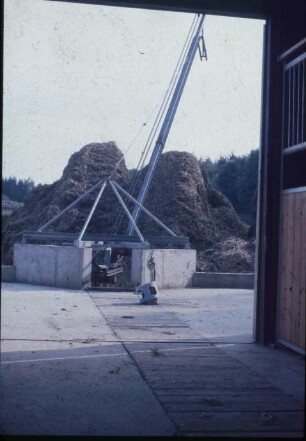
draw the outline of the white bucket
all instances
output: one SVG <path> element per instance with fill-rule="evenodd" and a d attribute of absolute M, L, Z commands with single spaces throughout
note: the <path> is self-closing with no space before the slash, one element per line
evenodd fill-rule
<path fill-rule="evenodd" d="M 136 294 L 138 294 L 139 300 L 141 304 L 157 304 L 157 300 L 158 290 L 156 282 L 150 282 L 136 287 Z"/>

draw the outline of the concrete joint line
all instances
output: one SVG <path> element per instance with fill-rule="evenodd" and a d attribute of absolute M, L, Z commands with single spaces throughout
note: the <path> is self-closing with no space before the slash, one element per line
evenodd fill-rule
<path fill-rule="evenodd" d="M 46 358 L 36 359 L 24 360 L 20 360 L 2 361 L 0 364 L 3 365 L 7 364 L 24 363 L 42 362 L 49 361 L 61 361 L 71 359 L 82 359 L 91 358 L 108 357 L 125 356 L 128 354 L 122 353 L 120 354 L 96 354 L 92 355 L 74 356 L 62 357 Z"/>
<path fill-rule="evenodd" d="M 158 402 L 163 411 L 165 416 L 171 423 L 178 433 L 180 433 L 177 425 L 174 420 L 169 414 L 166 409 L 164 405 L 161 401 L 159 397 L 149 383 L 146 378 L 141 368 L 134 357 L 132 351 L 131 353 L 125 343 L 129 343 L 121 340 L 114 329 L 112 327 L 107 318 L 99 308 L 95 305 L 103 318 L 106 322 L 109 328 L 113 334 L 117 339 L 118 343 L 120 343 L 133 363 L 141 378 L 150 390 L 153 395 Z M 151 352 L 151 348 L 146 351 L 136 351 L 134 352 Z"/>

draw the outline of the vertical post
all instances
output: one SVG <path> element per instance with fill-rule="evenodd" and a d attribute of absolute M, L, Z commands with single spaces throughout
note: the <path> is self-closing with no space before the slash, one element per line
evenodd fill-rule
<path fill-rule="evenodd" d="M 279 235 L 280 225 L 279 216 L 281 181 L 282 149 L 282 132 L 281 128 L 282 118 L 282 70 L 278 60 L 280 49 L 280 23 L 284 23 L 276 16 L 267 20 L 264 44 L 265 57 L 264 64 L 263 99 L 262 112 L 261 147 L 260 199 L 258 250 L 258 258 L 256 288 L 257 292 L 256 341 L 265 344 L 274 344 L 276 339 L 276 331 L 278 296 L 278 275 Z"/>
<path fill-rule="evenodd" d="M 301 137 L 302 143 L 304 140 L 304 127 L 306 130 L 306 125 L 304 112 L 305 108 L 305 85 L 306 87 L 305 80 L 305 70 L 306 72 L 305 65 L 305 59 L 303 60 L 302 71 L 303 78 L 302 83 L 302 106 L 301 104 L 302 113 L 301 126 L 302 126 Z"/>

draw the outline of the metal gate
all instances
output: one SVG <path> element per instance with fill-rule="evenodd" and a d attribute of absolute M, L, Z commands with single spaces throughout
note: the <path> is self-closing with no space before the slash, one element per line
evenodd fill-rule
<path fill-rule="evenodd" d="M 281 218 L 280 241 L 279 268 L 278 315 L 277 341 L 299 352 L 305 353 L 305 302 L 306 280 L 306 112 L 305 108 L 306 102 L 305 96 L 306 78 L 306 39 L 303 40 L 283 54 L 279 59 L 283 64 L 283 110 L 282 133 L 282 187 L 280 213 Z"/>

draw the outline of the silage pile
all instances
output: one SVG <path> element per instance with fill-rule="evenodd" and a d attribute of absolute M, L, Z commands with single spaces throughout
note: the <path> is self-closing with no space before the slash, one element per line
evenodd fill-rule
<path fill-rule="evenodd" d="M 229 200 L 223 195 L 212 188 L 208 181 L 205 170 L 201 168 L 197 159 L 191 153 L 171 151 L 162 155 L 153 178 L 145 206 L 156 216 L 177 234 L 189 237 L 193 248 L 200 250 L 210 247 L 215 243 L 225 240 L 231 237 L 246 237 L 246 227 L 239 219 Z M 162 229 L 149 219 L 145 214 L 140 217 L 140 230 L 150 234 L 162 233 Z"/>
<path fill-rule="evenodd" d="M 246 246 L 237 246 L 231 257 L 229 250 L 234 250 L 229 244 L 247 243 L 247 227 L 239 219 L 229 200 L 223 195 L 212 188 L 208 181 L 205 169 L 201 168 L 198 160 L 191 154 L 184 152 L 169 152 L 162 155 L 153 178 L 145 205 L 149 210 L 177 234 L 189 237 L 192 247 L 198 250 L 198 266 L 210 271 L 226 271 L 226 268 L 232 267 L 232 271 L 249 271 L 252 259 L 252 251 Z M 99 180 L 113 172 L 112 178 L 125 188 L 129 188 L 128 171 L 123 160 L 114 172 L 114 167 L 123 155 L 114 142 L 89 144 L 72 155 L 60 179 L 50 185 L 40 185 L 29 194 L 22 208 L 9 217 L 4 227 L 3 243 L 4 261 L 8 264 L 12 263 L 12 244 L 21 240 L 21 231 L 35 231 L 87 190 Z M 118 203 L 108 187 L 88 227 L 88 231 L 99 233 L 124 233 L 128 223 L 121 223 L 121 230 L 115 228 L 118 215 Z M 82 227 L 91 208 L 98 190 L 96 190 L 45 231 L 79 232 Z M 166 234 L 162 229 L 142 213 L 139 221 L 140 229 L 143 234 Z M 146 170 L 143 170 L 135 194 L 139 191 L 142 179 Z M 231 266 L 228 262 L 229 256 L 233 260 Z M 250 256 L 245 256 L 248 251 Z"/>
<path fill-rule="evenodd" d="M 14 242 L 20 242 L 22 231 L 35 231 L 84 193 L 101 179 L 109 176 L 113 171 L 113 177 L 120 185 L 128 182 L 128 171 L 123 160 L 114 172 L 114 168 L 122 156 L 121 152 L 114 142 L 106 143 L 93 143 L 85 146 L 71 156 L 61 178 L 52 184 L 48 185 L 40 185 L 33 189 L 24 202 L 24 207 L 8 218 L 4 226 L 2 235 L 3 249 L 3 258 L 5 262 L 12 263 L 12 250 Z M 48 227 L 46 231 L 71 232 L 80 232 L 99 190 L 97 188 L 78 204 L 61 217 L 58 221 Z M 115 197 L 108 187 L 103 196 L 103 205 L 97 209 L 88 227 L 88 231 L 110 233 L 115 220 L 115 214 L 113 208 L 115 201 Z"/>
<path fill-rule="evenodd" d="M 215 244 L 209 248 L 198 252 L 197 267 L 197 271 L 204 272 L 248 273 L 254 271 L 255 261 L 255 239 L 251 240 L 247 240 L 235 237 L 231 238 Z"/>

